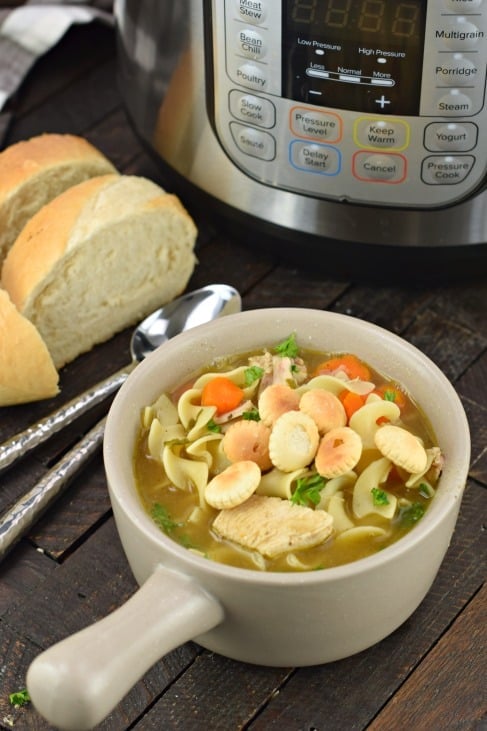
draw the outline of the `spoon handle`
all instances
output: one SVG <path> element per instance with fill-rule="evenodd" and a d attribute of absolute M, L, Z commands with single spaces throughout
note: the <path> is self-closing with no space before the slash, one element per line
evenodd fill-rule
<path fill-rule="evenodd" d="M 8 511 L 0 518 L 0 561 L 49 506 L 64 490 L 72 479 L 86 462 L 93 457 L 102 444 L 106 418 L 105 416 L 40 480 Z"/>
<path fill-rule="evenodd" d="M 30 426 L 25 430 L 15 435 L 0 445 L 0 472 L 29 451 L 46 441 L 53 435 L 85 413 L 94 406 L 119 389 L 137 363 L 133 362 L 73 399 L 35 424 Z"/>

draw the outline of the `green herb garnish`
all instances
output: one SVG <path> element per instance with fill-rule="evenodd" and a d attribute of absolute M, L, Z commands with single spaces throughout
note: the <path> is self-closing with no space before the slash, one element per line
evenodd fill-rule
<path fill-rule="evenodd" d="M 389 505 L 389 500 L 386 492 L 376 487 L 372 487 L 371 491 L 373 499 L 373 504 L 376 506 Z"/>
<path fill-rule="evenodd" d="M 294 333 L 292 333 L 287 339 L 278 344 L 275 348 L 275 352 L 282 357 L 286 357 L 293 358 L 297 357 L 299 350 Z"/>
<path fill-rule="evenodd" d="M 260 380 L 264 374 L 264 369 L 259 366 L 255 365 L 245 369 L 244 374 L 245 382 L 245 386 L 250 386 L 256 381 Z"/>
<path fill-rule="evenodd" d="M 9 696 L 9 701 L 11 705 L 19 707 L 24 705 L 30 702 L 30 697 L 27 689 L 23 689 L 23 690 L 12 693 Z"/>
<path fill-rule="evenodd" d="M 400 513 L 400 523 L 404 526 L 408 526 L 412 525 L 420 520 L 423 516 L 425 512 L 425 507 L 421 503 L 415 502 L 409 506 L 401 508 Z"/>
<path fill-rule="evenodd" d="M 157 503 L 153 505 L 151 512 L 151 516 L 154 521 L 163 532 L 167 533 L 171 533 L 175 529 L 183 525 L 172 520 L 166 508 L 158 503 Z"/>
<path fill-rule="evenodd" d="M 258 410 L 255 406 L 254 408 L 250 409 L 247 411 L 242 413 L 242 419 L 252 421 L 260 421 L 260 415 Z"/>
<path fill-rule="evenodd" d="M 387 401 L 394 402 L 396 401 L 396 394 L 394 390 L 390 389 L 386 389 L 383 394 L 383 399 Z"/>
<path fill-rule="evenodd" d="M 216 423 L 213 419 L 210 419 L 207 423 L 207 428 L 210 432 L 217 433 L 221 433 L 222 430 L 220 425 Z"/>
<path fill-rule="evenodd" d="M 434 492 L 433 488 L 428 484 L 426 483 L 420 483 L 418 490 L 419 494 L 423 497 L 427 499 L 429 499 L 433 496 Z"/>
<path fill-rule="evenodd" d="M 291 498 L 291 502 L 296 505 L 309 506 L 310 503 L 315 506 L 320 502 L 321 495 L 320 494 L 326 483 L 326 479 L 317 474 L 315 474 L 308 477 L 298 478 L 296 488 Z"/>

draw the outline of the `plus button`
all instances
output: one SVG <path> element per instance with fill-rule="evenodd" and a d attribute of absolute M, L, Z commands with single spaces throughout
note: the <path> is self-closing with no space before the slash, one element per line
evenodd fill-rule
<path fill-rule="evenodd" d="M 379 99 L 375 100 L 375 102 L 382 108 L 380 109 L 384 109 L 385 106 L 391 103 L 391 101 L 385 98 L 383 94 Z"/>

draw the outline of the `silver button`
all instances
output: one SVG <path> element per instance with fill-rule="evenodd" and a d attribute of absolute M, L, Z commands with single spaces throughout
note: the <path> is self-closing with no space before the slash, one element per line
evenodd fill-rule
<path fill-rule="evenodd" d="M 422 178 L 424 182 L 436 185 L 453 185 L 462 182 L 467 176 L 473 167 L 475 160 L 474 156 L 467 155 L 465 156 L 431 156 L 426 158 L 422 164 Z"/>
<path fill-rule="evenodd" d="M 269 133 L 239 124 L 231 121 L 230 126 L 232 136 L 239 150 L 245 154 L 267 161 L 274 159 L 276 151 L 276 143 L 274 138 Z"/>

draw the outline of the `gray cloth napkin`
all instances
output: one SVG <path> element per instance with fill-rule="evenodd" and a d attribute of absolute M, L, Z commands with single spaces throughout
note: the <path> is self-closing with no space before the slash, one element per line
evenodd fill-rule
<path fill-rule="evenodd" d="M 113 25 L 112 0 L 94 0 L 90 2 L 81 2 L 74 0 L 67 0 L 54 3 L 44 0 L 27 0 L 22 3 L 10 2 L 7 6 L 0 0 L 0 149 L 4 140 L 12 114 L 8 106 L 9 99 L 18 90 L 29 71 L 37 59 L 58 43 L 71 25 L 88 23 L 96 19 Z"/>

